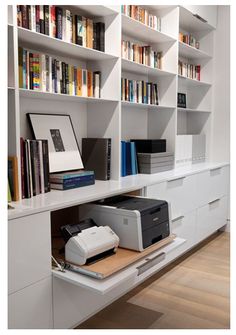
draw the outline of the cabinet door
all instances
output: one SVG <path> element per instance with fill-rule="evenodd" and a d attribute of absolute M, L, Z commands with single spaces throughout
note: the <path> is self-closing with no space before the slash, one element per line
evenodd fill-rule
<path fill-rule="evenodd" d="M 227 196 L 220 198 L 208 203 L 208 204 L 202 207 L 197 210 L 196 236 L 197 241 L 195 242 L 199 242 L 205 238 L 210 235 L 223 226 L 226 225 L 227 213 Z"/>
<path fill-rule="evenodd" d="M 31 215 L 22 218 L 11 220 L 9 221 L 8 236 L 8 283 L 9 293 L 12 293 L 40 280 L 50 275 L 51 273 L 51 256 L 50 223 L 50 212 L 44 212 L 39 214 Z"/>
<path fill-rule="evenodd" d="M 193 210 L 197 207 L 196 200 L 196 175 L 192 175 L 184 177 L 186 176 L 171 179 L 165 182 L 148 186 L 146 194 L 147 197 L 161 199 L 170 202 L 171 206 L 171 218 L 174 219 L 189 212 Z"/>
<path fill-rule="evenodd" d="M 186 240 L 186 242 L 180 247 L 182 251 L 183 252 L 189 249 L 195 244 L 196 230 L 196 210 L 181 216 L 180 216 L 176 218 L 171 221 L 171 225 L 172 233 L 176 234 L 177 236 Z"/>
<path fill-rule="evenodd" d="M 15 293 L 9 295 L 8 300 L 8 327 L 11 329 L 48 329 L 53 327 L 52 314 L 52 278 L 51 276 L 42 280 L 35 284 L 29 286 Z"/>
<path fill-rule="evenodd" d="M 199 6 L 201 5 L 186 5 L 188 6 L 183 6 L 187 9 L 194 15 L 197 15 L 207 21 L 207 23 L 213 27 L 214 28 L 216 28 L 217 24 L 217 6 L 209 5 Z"/>

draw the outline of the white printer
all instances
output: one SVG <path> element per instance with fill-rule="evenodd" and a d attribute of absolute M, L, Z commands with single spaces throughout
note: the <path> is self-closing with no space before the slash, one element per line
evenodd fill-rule
<path fill-rule="evenodd" d="M 106 226 L 97 226 L 94 221 L 90 219 L 82 220 L 79 224 L 72 225 L 68 225 L 61 227 L 61 231 L 63 236 L 66 243 L 65 248 L 65 261 L 78 265 L 83 265 L 86 263 L 90 263 L 114 253 L 119 245 L 119 240 L 118 236 L 114 233 L 110 227 Z"/>
<path fill-rule="evenodd" d="M 170 235 L 169 212 L 169 204 L 163 200 L 150 199 L 142 197 L 135 197 L 120 195 L 93 203 L 84 205 L 83 212 L 84 217 L 90 217 L 100 226 L 104 226 L 108 225 L 118 236 L 120 240 L 119 246 L 124 248 L 141 251 L 155 243 L 169 236 Z"/>

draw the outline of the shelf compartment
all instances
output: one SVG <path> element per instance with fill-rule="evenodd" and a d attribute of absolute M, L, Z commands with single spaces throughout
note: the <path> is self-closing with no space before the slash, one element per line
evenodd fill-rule
<path fill-rule="evenodd" d="M 126 15 L 122 14 L 122 32 L 125 34 L 142 41 L 148 43 L 154 43 L 173 42 L 177 40 L 175 38 L 164 33 L 154 29 L 130 17 Z"/>
<path fill-rule="evenodd" d="M 176 108 L 175 106 L 171 106 L 155 105 L 148 104 L 142 103 L 138 103 L 126 101 L 122 101 L 122 107 L 130 107 L 142 109 L 156 110 L 158 111 L 170 109 L 174 109 Z"/>
<path fill-rule="evenodd" d="M 183 57 L 185 57 L 189 59 L 210 59 L 213 57 L 211 56 L 205 52 L 199 49 L 197 49 L 183 42 L 179 41 L 179 55 Z"/>
<path fill-rule="evenodd" d="M 122 58 L 122 71 L 124 71 L 132 73 L 145 75 L 152 76 L 176 76 L 176 74 L 171 72 L 152 67 L 145 65 L 129 60 Z"/>
<path fill-rule="evenodd" d="M 38 91 L 30 90 L 21 88 L 19 89 L 20 95 L 21 97 L 34 98 L 38 99 L 57 100 L 62 101 L 81 102 L 90 102 L 97 103 L 102 102 L 100 103 L 109 102 L 113 102 L 117 104 L 118 100 L 107 99 L 101 98 L 85 97 L 79 96 L 73 96 L 66 94 L 54 93 Z"/>
<path fill-rule="evenodd" d="M 179 80 L 186 81 L 187 85 L 190 86 L 206 86 L 210 87 L 211 85 L 211 84 L 206 82 L 200 81 L 193 79 L 180 75 L 178 75 Z"/>
<path fill-rule="evenodd" d="M 146 262 L 143 260 L 139 261 L 133 264 L 111 276 L 105 279 L 100 280 L 67 270 L 64 273 L 54 269 L 52 271 L 53 276 L 60 279 L 68 282 L 77 286 L 85 288 L 102 295 L 106 294 L 112 291 L 117 288 L 123 287 L 124 292 L 129 287 L 135 286 L 146 278 L 153 274 L 166 264 L 169 261 L 168 258 L 155 265 L 150 268 L 142 274 L 138 275 L 138 266 L 142 265 Z M 162 253 L 163 253 L 167 256 L 176 249 L 184 243 L 186 243 L 184 239 L 176 237 L 174 241 L 170 243 L 166 246 L 150 254 L 151 257 L 155 257 Z"/>
<path fill-rule="evenodd" d="M 211 111 L 209 110 L 193 109 L 191 108 L 182 108 L 178 107 L 178 109 L 177 107 L 178 111 L 183 112 L 189 112 L 193 113 L 191 112 L 195 113 L 193 112 L 198 113 L 211 113 Z"/>
<path fill-rule="evenodd" d="M 36 32 L 20 27 L 18 27 L 18 36 L 20 44 L 25 43 L 31 46 L 36 46 L 40 48 L 40 51 L 48 53 L 54 53 L 58 55 L 67 56 L 72 57 L 78 59 L 90 60 L 94 60 L 98 61 L 101 60 L 105 60 L 118 59 L 118 57 L 114 55 L 109 54 L 96 50 L 88 48 L 75 44 L 71 43 L 52 37 Z"/>
<path fill-rule="evenodd" d="M 205 31 L 210 31 L 214 30 L 214 28 L 206 22 L 206 23 L 203 22 L 198 19 L 187 9 L 182 6 L 180 6 L 179 9 L 179 24 L 181 28 L 191 33 Z"/>
<path fill-rule="evenodd" d="M 114 8 L 115 6 L 91 5 L 71 5 L 71 7 L 73 7 L 83 12 L 84 15 L 87 15 L 101 17 L 118 14 L 120 13 Z"/>

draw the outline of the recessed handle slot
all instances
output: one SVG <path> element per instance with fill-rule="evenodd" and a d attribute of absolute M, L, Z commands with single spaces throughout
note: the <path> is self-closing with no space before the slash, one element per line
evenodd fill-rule
<path fill-rule="evenodd" d="M 201 21 L 201 22 L 205 23 L 209 22 L 203 18 L 199 15 L 198 14 L 194 14 L 192 15 Z"/>
<path fill-rule="evenodd" d="M 140 275 L 152 267 L 159 263 L 163 260 L 165 259 L 165 255 L 167 255 L 163 252 L 152 258 L 145 258 L 146 262 L 137 267 L 138 272 L 138 276 Z"/>
<path fill-rule="evenodd" d="M 187 177 L 184 176 L 182 177 L 175 178 L 168 180 L 168 182 L 172 182 L 185 179 Z"/>
<path fill-rule="evenodd" d="M 216 167 L 218 168 L 214 168 L 210 169 L 210 172 L 220 171 L 221 169 L 221 167 Z"/>
<path fill-rule="evenodd" d="M 221 200 L 219 199 L 221 198 L 218 198 L 214 200 L 209 202 L 208 204 L 211 205 Z"/>
<path fill-rule="evenodd" d="M 180 216 L 179 216 L 173 219 L 172 222 L 173 223 L 177 221 L 181 220 L 185 217 L 182 215 Z"/>

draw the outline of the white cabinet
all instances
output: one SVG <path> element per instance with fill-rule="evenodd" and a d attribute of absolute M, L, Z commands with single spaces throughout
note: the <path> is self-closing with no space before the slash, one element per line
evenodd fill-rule
<path fill-rule="evenodd" d="M 204 172 L 197 174 L 197 186 L 198 206 L 200 207 L 209 203 L 210 202 L 220 198 L 228 194 L 229 194 L 229 166 L 220 167 L 214 168 Z"/>
<path fill-rule="evenodd" d="M 186 5 L 188 6 L 183 6 L 192 13 L 195 17 L 200 19 L 201 21 L 201 18 L 206 21 L 207 21 L 208 24 L 214 28 L 216 28 L 217 22 L 217 6 L 213 5 L 201 5 L 203 6 L 197 5 Z"/>
<path fill-rule="evenodd" d="M 8 265 L 9 263 L 8 272 L 8 288 L 10 294 L 21 289 L 51 274 L 51 242 L 50 238 L 51 234 L 50 229 L 50 212 L 44 212 L 34 215 L 32 215 L 17 219 L 11 220 L 9 221 L 8 236 Z"/>
<path fill-rule="evenodd" d="M 226 224 L 227 214 L 227 196 L 221 198 L 214 201 L 210 202 L 206 205 L 202 207 L 197 210 L 196 236 L 196 242 L 199 242 Z"/>
<path fill-rule="evenodd" d="M 190 176 L 185 176 L 173 178 L 161 183 L 152 185 L 147 187 L 146 196 L 150 198 L 155 198 L 165 200 L 171 203 L 171 218 L 174 219 L 187 213 L 191 211 L 197 207 L 196 200 L 196 175 L 192 175 Z"/>
<path fill-rule="evenodd" d="M 180 247 L 182 252 L 183 252 L 189 249 L 195 244 L 196 228 L 196 210 L 195 210 L 185 215 L 181 216 L 180 216 L 176 218 L 171 221 L 171 227 L 172 233 L 176 234 L 177 236 L 186 240 L 186 242 Z"/>
<path fill-rule="evenodd" d="M 29 286 L 24 289 L 10 295 L 8 301 L 8 327 L 11 329 L 46 329 L 53 328 L 52 309 L 52 277 L 50 276 L 40 281 L 35 284 Z"/>

